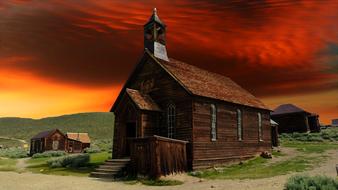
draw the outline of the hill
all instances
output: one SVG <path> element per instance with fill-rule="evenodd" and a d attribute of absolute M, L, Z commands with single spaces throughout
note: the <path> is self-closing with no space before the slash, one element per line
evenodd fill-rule
<path fill-rule="evenodd" d="M 113 113 L 105 112 L 95 112 L 91 113 L 80 113 L 68 115 L 64 115 L 56 117 L 50 117 L 39 119 L 22 118 L 14 117 L 8 117 L 0 118 L 0 137 L 7 137 L 21 139 L 25 140 L 29 142 L 29 139 L 36 134 L 42 131 L 57 128 L 64 132 L 88 132 L 90 136 L 93 140 L 104 139 L 112 139 L 113 133 L 114 117 Z"/>

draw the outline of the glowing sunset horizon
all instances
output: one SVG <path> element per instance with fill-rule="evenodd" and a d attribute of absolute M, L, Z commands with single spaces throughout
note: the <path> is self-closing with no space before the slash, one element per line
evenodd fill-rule
<path fill-rule="evenodd" d="M 176 1 L 132 1 L 128 2 L 84 0 L 81 4 L 71 1 L 55 1 L 6 0 L 0 3 L 0 117 L 21 117 L 38 118 L 83 112 L 105 112 L 109 111 L 125 81 L 143 54 L 143 26 L 148 20 L 153 8 L 156 7 L 161 18 L 167 26 L 167 46 L 168 56 L 216 73 L 227 76 L 259 98 L 272 110 L 280 104 L 292 103 L 310 112 L 318 113 L 321 123 L 328 124 L 338 116 L 338 28 L 336 22 L 338 18 L 338 3 L 334 1 L 289 1 L 239 2 L 229 1 L 223 2 L 208 0 L 195 1 L 191 0 Z"/>

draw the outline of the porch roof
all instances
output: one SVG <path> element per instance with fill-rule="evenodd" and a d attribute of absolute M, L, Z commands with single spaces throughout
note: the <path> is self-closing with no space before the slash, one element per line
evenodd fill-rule
<path fill-rule="evenodd" d="M 138 108 L 142 110 L 155 111 L 161 111 L 160 107 L 156 104 L 156 103 L 149 95 L 141 93 L 140 91 L 133 89 L 126 88 L 126 92 L 132 100 L 137 106 Z"/>

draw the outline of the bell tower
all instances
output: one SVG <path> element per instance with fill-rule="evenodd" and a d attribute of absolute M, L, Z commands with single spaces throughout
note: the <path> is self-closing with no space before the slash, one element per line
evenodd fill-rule
<path fill-rule="evenodd" d="M 165 38 L 166 32 L 166 26 L 159 18 L 157 14 L 157 10 L 158 9 L 154 8 L 153 13 L 149 20 L 144 26 L 144 48 L 146 48 L 151 52 L 152 52 L 155 57 L 166 61 L 169 61 L 165 45 L 166 45 L 166 36 Z"/>

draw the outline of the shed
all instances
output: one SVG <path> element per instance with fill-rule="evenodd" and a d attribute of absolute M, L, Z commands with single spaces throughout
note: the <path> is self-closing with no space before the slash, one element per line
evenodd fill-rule
<path fill-rule="evenodd" d="M 273 111 L 271 114 L 271 118 L 279 124 L 278 129 L 279 134 L 283 133 L 302 132 L 318 132 L 320 131 L 320 127 L 318 118 L 319 118 L 318 114 L 311 113 L 295 105 L 291 104 L 284 104 L 279 106 L 275 109 Z"/>
<path fill-rule="evenodd" d="M 36 153 L 41 153 L 47 151 L 53 150 L 54 151 L 65 151 L 66 136 L 59 130 L 57 129 L 51 129 L 53 130 L 44 131 L 39 133 L 31 138 L 30 155 L 32 155 Z"/>

